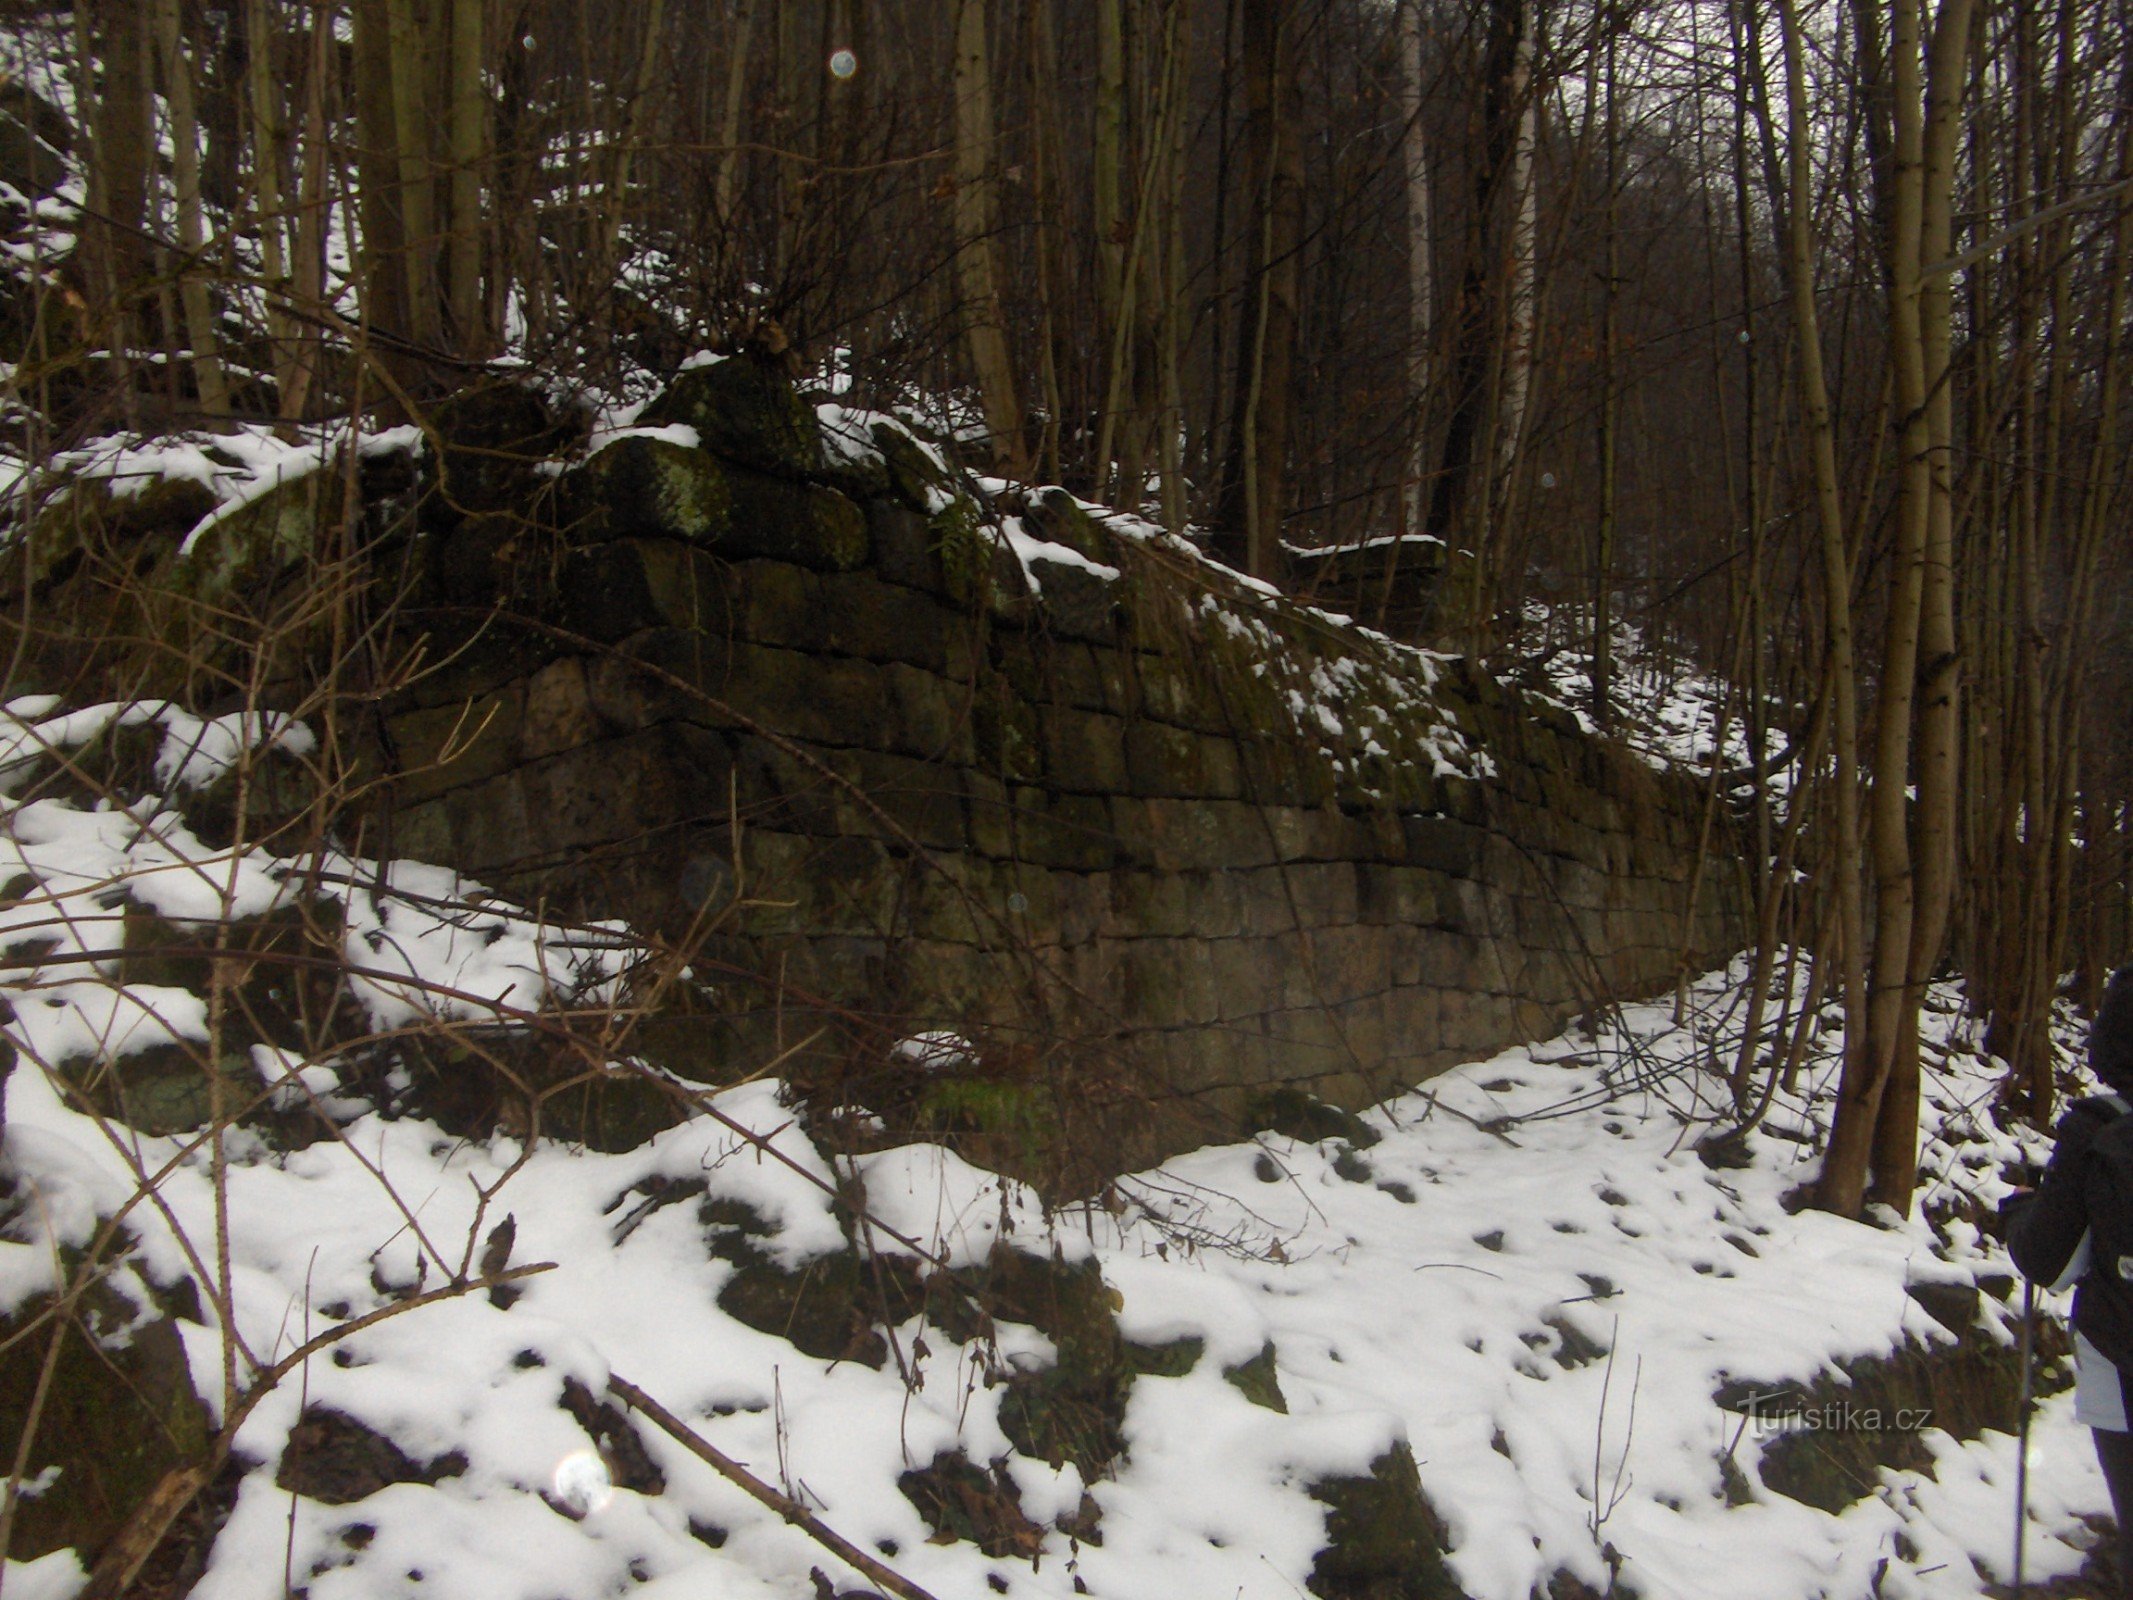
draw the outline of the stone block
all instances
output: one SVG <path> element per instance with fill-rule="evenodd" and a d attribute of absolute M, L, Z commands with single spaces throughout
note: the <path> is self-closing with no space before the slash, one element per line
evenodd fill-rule
<path fill-rule="evenodd" d="M 1449 817 L 1408 815 L 1400 819 L 1406 843 L 1405 863 L 1453 878 L 1463 877 L 1475 870 L 1479 862 L 1482 840 L 1479 830 L 1468 824 Z"/>
<path fill-rule="evenodd" d="M 893 662 L 881 668 L 891 719 L 888 742 L 900 753 L 924 760 L 939 759 L 966 764 L 974 759 L 975 747 L 964 687 L 918 668 Z"/>
<path fill-rule="evenodd" d="M 640 413 L 639 424 L 648 428 L 680 423 L 696 431 L 702 451 L 762 472 L 797 478 L 823 474 L 828 466 L 818 417 L 812 405 L 798 394 L 790 378 L 775 360 L 743 353 L 683 372 Z"/>
<path fill-rule="evenodd" d="M 535 761 L 598 741 L 603 730 L 591 706 L 586 663 L 580 658 L 566 656 L 534 672 L 525 682 L 518 740 L 520 760 Z"/>
<path fill-rule="evenodd" d="M 1273 854 L 1263 818 L 1255 808 L 1239 803 L 1152 798 L 1141 801 L 1154 863 L 1161 870 L 1201 870 L 1271 865 Z"/>
<path fill-rule="evenodd" d="M 1053 786 L 1076 792 L 1110 795 L 1127 789 L 1133 726 L 1114 717 L 1049 703 L 1038 708 L 1038 720 L 1044 751 L 1044 771 Z"/>
<path fill-rule="evenodd" d="M 467 784 L 482 782 L 508 771 L 518 759 L 519 694 L 514 691 L 487 694 L 454 704 L 410 710 L 391 717 L 388 723 L 399 773 L 395 780 L 396 801 L 406 807 Z"/>
<path fill-rule="evenodd" d="M 1124 768 L 1133 792 L 1144 797 L 1195 798 L 1208 796 L 1209 785 L 1202 738 L 1182 728 L 1141 718 L 1124 723 Z"/>
<path fill-rule="evenodd" d="M 706 547 L 723 543 L 732 526 L 734 493 L 728 468 L 712 455 L 663 438 L 633 434 L 608 445 L 562 476 L 557 485 L 558 518 L 566 546 L 579 547 L 616 540 L 669 539 Z"/>
<path fill-rule="evenodd" d="M 1045 656 L 1043 669 L 1046 691 L 1054 701 L 1086 711 L 1121 711 L 1124 707 L 1113 705 L 1107 698 L 1094 647 L 1085 643 L 1063 640 L 1054 642 Z"/>
<path fill-rule="evenodd" d="M 989 857 L 1010 858 L 1015 855 L 1012 802 L 1006 785 L 989 773 L 973 767 L 962 773 L 974 850 Z"/>
<path fill-rule="evenodd" d="M 824 649 L 877 662 L 902 661 L 939 674 L 950 669 L 950 644 L 970 632 L 972 618 L 916 590 L 881 581 L 872 572 L 826 573 L 814 579 L 809 602 L 818 612 L 817 626 Z"/>
<path fill-rule="evenodd" d="M 1208 872 L 1182 874 L 1190 891 L 1195 926 L 1201 937 L 1214 939 L 1240 936 L 1246 931 L 1239 872 L 1218 868 Z"/>
<path fill-rule="evenodd" d="M 885 580 L 944 598 L 948 592 L 945 572 L 925 516 L 902 502 L 872 498 L 863 505 L 874 556 L 875 568 Z"/>
<path fill-rule="evenodd" d="M 1222 1020 L 1233 1022 L 1259 1016 L 1270 1008 L 1282 991 L 1287 960 L 1284 944 L 1277 939 L 1227 938 L 1208 944 L 1208 959 L 1215 989 L 1217 1013 Z"/>
<path fill-rule="evenodd" d="M 529 821 L 522 785 L 517 774 L 512 774 L 456 789 L 443 797 L 451 843 L 450 860 L 462 871 L 478 876 L 489 875 L 523 864 L 528 859 Z"/>
<path fill-rule="evenodd" d="M 1078 565 L 1042 560 L 1030 563 L 1025 575 L 1035 579 L 1037 605 L 1047 631 L 1061 638 L 1107 644 L 1117 633 L 1116 615 L 1119 581 Z"/>
<path fill-rule="evenodd" d="M 740 557 L 764 557 L 827 572 L 849 572 L 867 564 L 871 551 L 866 519 L 858 505 L 833 489 L 810 483 L 803 484 L 735 468 L 727 472 L 730 510 L 726 530 L 713 541 L 721 552 Z"/>
<path fill-rule="evenodd" d="M 1233 874 L 1238 890 L 1243 931 L 1247 936 L 1260 937 L 1301 932 L 1301 924 L 1285 873 L 1280 867 L 1270 867 Z"/>
<path fill-rule="evenodd" d="M 1019 785 L 1010 790 L 1013 856 L 1048 867 L 1085 872 L 1106 870 L 1113 865 L 1116 853 L 1108 806 L 1100 797 L 1063 794 Z"/>
<path fill-rule="evenodd" d="M 1313 928 L 1350 925 L 1357 921 L 1357 901 L 1354 865 L 1345 861 L 1319 861 L 1292 864 L 1284 867 L 1290 898 L 1302 927 Z"/>
<path fill-rule="evenodd" d="M 885 745 L 890 722 L 883 671 L 869 663 L 733 641 L 699 666 L 693 679 L 741 720 L 786 737 L 833 747 L 850 744 Z M 701 720 L 725 721 L 714 709 Z"/>
<path fill-rule="evenodd" d="M 1112 967 L 1112 991 L 1120 1015 L 1160 1028 L 1202 1025 L 1215 1021 L 1218 1013 L 1214 975 L 1205 950 L 1194 941 L 1151 938 L 1118 940 Z"/>
<path fill-rule="evenodd" d="M 899 851 L 908 839 L 929 850 L 959 852 L 969 849 L 971 830 L 961 771 L 954 766 L 915 760 L 886 752 L 838 752 L 824 760 L 847 783 L 835 796 L 837 832 L 881 838 Z"/>

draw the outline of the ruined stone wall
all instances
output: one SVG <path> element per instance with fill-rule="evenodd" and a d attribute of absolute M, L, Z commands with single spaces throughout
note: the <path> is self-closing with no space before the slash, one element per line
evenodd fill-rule
<path fill-rule="evenodd" d="M 703 941 L 697 972 L 716 990 L 687 1035 L 699 1069 L 746 1069 L 793 1045 L 854 1059 L 920 1029 L 945 1028 L 1073 1069 L 1176 1124 L 1164 1146 L 1222 1127 L 1267 1086 L 1294 1085 L 1351 1106 L 1564 1020 L 1597 999 L 1653 991 L 1741 943 L 1738 868 L 1721 847 L 1690 904 L 1704 793 L 1687 775 L 1662 773 L 1465 666 L 1387 642 L 1232 578 L 1142 523 L 1105 522 L 1058 491 L 981 508 L 970 485 L 892 423 L 805 405 L 767 369 L 736 359 L 684 375 L 644 423 L 564 476 L 546 502 L 554 536 L 530 559 L 511 523 L 473 514 L 439 537 L 432 565 L 434 652 L 457 657 L 391 710 L 394 852 L 453 863 L 513 893 Z M 501 595 L 534 623 L 483 610 Z"/>

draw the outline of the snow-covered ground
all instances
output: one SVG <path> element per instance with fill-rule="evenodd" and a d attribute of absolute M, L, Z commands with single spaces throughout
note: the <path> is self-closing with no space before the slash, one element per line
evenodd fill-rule
<path fill-rule="evenodd" d="M 1707 1168 L 1692 1146 L 1719 1099 L 1702 1063 L 1724 1060 L 1740 970 L 1697 983 L 1680 1024 L 1670 1004 L 1624 1007 L 1595 1037 L 1572 1033 L 1465 1066 L 1371 1112 L 1368 1148 L 1272 1137 L 1197 1152 L 1121 1182 L 1110 1204 L 1046 1212 L 1031 1194 L 929 1144 L 827 1157 L 766 1080 L 625 1154 L 463 1139 L 334 1094 L 320 1063 L 282 1062 L 338 1120 L 337 1136 L 294 1151 L 239 1131 L 225 1141 L 233 1329 L 260 1363 L 459 1271 L 506 1213 L 516 1219 L 511 1264 L 551 1263 L 506 1307 L 479 1293 L 420 1306 L 318 1351 L 255 1405 L 236 1440 L 249 1469 L 197 1595 L 206 1600 L 281 1594 L 286 1577 L 315 1599 L 430 1594 L 809 1596 L 811 1567 L 858 1581 L 820 1548 L 643 1421 L 637 1431 L 666 1480 L 657 1495 L 613 1486 L 560 1397 L 569 1378 L 599 1396 L 616 1372 L 933 1595 L 1298 1595 L 1326 1529 L 1311 1482 L 1357 1472 L 1404 1439 L 1448 1531 L 1450 1569 L 1475 1600 L 1525 1600 L 1561 1569 L 1604 1589 L 1610 1565 L 1644 1598 L 1971 1597 L 2010 1567 L 2015 1445 L 1999 1434 L 1961 1443 L 1917 1417 L 1933 1472 L 1890 1472 L 1840 1515 L 1765 1488 L 1757 1465 L 1767 1427 L 1715 1402 L 1728 1383 L 1773 1391 L 1902 1344 L 1950 1342 L 1906 1288 L 2005 1275 L 2005 1255 L 1966 1222 L 1855 1224 L 1780 1203 L 1811 1172 L 1810 1103 L 1782 1096 L 1744 1168 Z M 893 1330 L 899 1365 L 819 1360 L 719 1309 L 733 1264 L 714 1255 L 697 1204 L 645 1204 L 677 1181 L 745 1206 L 775 1230 L 759 1246 L 789 1267 L 847 1248 L 833 1189 L 863 1183 L 873 1246 L 895 1256 L 910 1238 L 954 1267 L 982 1261 L 997 1243 L 1099 1265 L 1128 1340 L 1204 1342 L 1189 1372 L 1137 1379 L 1124 1416 L 1125 1454 L 1099 1481 L 1016 1454 L 1000 1419 L 1000 1375 L 1053 1361 L 1049 1339 L 1010 1322 L 972 1343 L 915 1320 Z M 139 1273 L 165 1282 L 214 1260 L 215 1192 L 207 1149 L 112 1129 L 69 1107 L 36 1064 L 138 1014 L 99 1013 L 83 969 L 5 973 L 25 1058 L 7 1081 L 1 1163 L 17 1200 L 0 1253 L 0 1303 L 18 1308 L 156 1171 L 160 1204 L 131 1211 L 139 1254 L 112 1282 L 148 1305 Z M 25 870 L 60 895 L 198 884 L 170 916 L 212 917 L 220 894 L 256 910 L 274 895 L 272 864 L 209 852 L 156 803 L 96 810 L 52 798 L 6 802 L 0 881 Z M 435 909 L 476 887 L 403 868 L 354 932 L 367 956 L 521 1012 L 560 992 L 539 936 L 486 898 L 479 923 Z M 1996 1082 L 1946 991 L 1931 1008 L 1924 1199 L 2000 1197 L 2002 1165 L 2042 1154 L 1986 1115 Z M 359 1418 L 418 1462 L 461 1451 L 465 1471 L 330 1506 L 275 1487 L 285 1443 L 306 1404 Z M 1003 1467 L 1043 1542 L 1023 1558 L 937 1541 L 897 1480 L 950 1449 Z M 2104 1492 L 2065 1395 L 2045 1401 L 2032 1438 L 2030 1575 L 2073 1571 Z M 65 1600 L 81 1575 L 66 1552 L 6 1571 L 7 1595 Z M 202 749 L 234 736 L 172 715 L 160 772 L 197 781 Z M 197 1388 L 213 1410 L 223 1405 L 223 1330 L 184 1325 Z M 1286 1415 L 1256 1405 L 1223 1374 L 1272 1346 Z M 199 1036 L 200 1023 L 174 995 L 150 995 L 157 1038 Z M 2011 1343 L 2015 1317 L 1988 1292 L 1969 1340 Z M 1056 1528 L 1088 1494 L 1101 1513 L 1100 1544 Z M 414 1014 L 387 986 L 368 1000 L 385 1023 Z M 1827 1091 L 1828 1054 L 1810 1064 L 1813 1094 Z"/>

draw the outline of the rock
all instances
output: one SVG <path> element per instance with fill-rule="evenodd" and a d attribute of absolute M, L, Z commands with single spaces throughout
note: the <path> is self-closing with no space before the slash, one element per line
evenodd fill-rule
<path fill-rule="evenodd" d="M 1981 1292 L 1977 1283 L 1948 1283 L 1914 1282 L 1907 1286 L 1908 1295 L 1941 1325 L 1960 1337 L 1967 1337 L 1975 1327 L 1981 1303 Z"/>
<path fill-rule="evenodd" d="M 536 390 L 514 379 L 481 382 L 441 400 L 429 413 L 428 423 L 443 444 L 441 464 L 434 456 L 435 441 L 426 442 L 422 466 L 425 494 L 422 508 L 425 525 L 435 529 L 449 528 L 468 515 L 485 512 L 524 512 L 542 485 L 536 466 L 565 450 L 577 429 Z"/>
<path fill-rule="evenodd" d="M 702 546 L 717 545 L 732 525 L 732 496 L 727 469 L 710 454 L 662 439 L 637 434 L 608 445 L 565 476 L 559 487 L 560 523 L 566 545 L 585 546 L 626 539 L 671 539 Z"/>
<path fill-rule="evenodd" d="M 1251 1101 L 1246 1114 L 1246 1132 L 1271 1132 L 1311 1144 L 1334 1138 L 1346 1139 L 1357 1150 L 1377 1145 L 1381 1135 L 1357 1114 L 1321 1100 L 1305 1091 L 1290 1087 L 1277 1087 Z"/>
<path fill-rule="evenodd" d="M 496 1133 L 553 1139 L 609 1154 L 632 1150 L 686 1118 L 687 1108 L 657 1077 L 626 1062 L 595 1069 L 586 1055 L 563 1040 L 520 1029 L 470 1028 L 412 1032 L 366 1061 L 361 1079 L 343 1087 L 368 1093 L 379 1105 L 429 1117 L 450 1135 L 480 1139 Z M 385 1084 L 395 1066 L 410 1070 L 413 1086 L 397 1096 Z"/>
<path fill-rule="evenodd" d="M 1309 1486 L 1309 1494 L 1326 1506 L 1326 1544 L 1317 1555 L 1306 1586 L 1322 1600 L 1466 1600 L 1444 1561 L 1446 1539 L 1444 1526 L 1422 1492 L 1410 1447 L 1404 1441 L 1373 1461 L 1368 1476 L 1323 1479 Z"/>
<path fill-rule="evenodd" d="M 1071 1459 L 1092 1482 L 1124 1451 L 1122 1423 L 1135 1372 L 1129 1351 L 1115 1324 L 1115 1296 L 1093 1261 L 1077 1265 L 1007 1250 L 997 1247 L 983 1273 L 959 1276 L 989 1318 L 1030 1324 L 1051 1339 L 1057 1352 L 1056 1365 L 1038 1372 L 1015 1372 L 999 1408 L 1000 1426 L 1020 1453 L 1058 1466 Z"/>
<path fill-rule="evenodd" d="M 651 427 L 682 423 L 696 430 L 702 448 L 727 461 L 791 480 L 824 477 L 829 467 L 814 407 L 800 396 L 781 364 L 748 352 L 685 371 L 639 415 L 639 425 Z"/>
<path fill-rule="evenodd" d="M 278 1488 L 329 1505 L 347 1505 L 361 1500 L 390 1485 L 405 1483 L 433 1484 L 466 1472 L 466 1455 L 455 1450 L 425 1462 L 416 1462 L 388 1438 L 340 1411 L 317 1405 L 307 1408 L 290 1434 L 274 1479 Z"/>
<path fill-rule="evenodd" d="M 1223 1376 L 1252 1403 L 1283 1414 L 1287 1414 L 1288 1408 L 1278 1380 L 1275 1345 L 1270 1341 L 1263 1345 L 1261 1352 L 1244 1363 L 1224 1369 Z"/>
<path fill-rule="evenodd" d="M 713 1231 L 712 1252 L 735 1268 L 717 1297 L 721 1310 L 748 1326 L 788 1341 L 804 1354 L 823 1360 L 855 1360 L 877 1369 L 885 1364 L 887 1351 L 877 1327 L 904 1320 L 922 1301 L 914 1269 L 905 1257 L 885 1257 L 870 1265 L 851 1249 L 820 1256 L 790 1271 L 774 1261 L 753 1242 L 769 1231 L 759 1219 L 730 1202 L 706 1201 L 700 1214 Z M 884 1286 L 892 1304 L 882 1305 Z"/>
<path fill-rule="evenodd" d="M 1137 1377 L 1176 1378 L 1186 1376 L 1194 1369 L 1205 1352 L 1205 1340 L 1196 1336 L 1185 1336 L 1162 1344 L 1150 1345 L 1127 1342 L 1124 1347 L 1127 1364 Z"/>
<path fill-rule="evenodd" d="M 898 1487 L 934 1530 L 936 1540 L 964 1540 L 977 1544 L 986 1556 L 1034 1558 L 1042 1549 L 1045 1531 L 1026 1517 L 1021 1508 L 1019 1491 L 1001 1464 L 995 1464 L 989 1471 L 976 1467 L 960 1449 L 938 1455 L 927 1467 L 902 1474 Z"/>
<path fill-rule="evenodd" d="M 9 1556 L 27 1561 L 57 1549 L 73 1547 L 88 1567 L 166 1472 L 203 1459 L 210 1438 L 207 1413 L 195 1393 L 176 1323 L 164 1317 L 138 1324 L 142 1310 L 106 1282 L 89 1288 L 73 1317 L 17 1338 L 43 1306 L 33 1301 L 0 1321 L 0 1436 L 12 1446 L 24 1436 L 51 1336 L 64 1341 L 27 1457 L 27 1480 L 50 1482 L 46 1490 L 17 1502 Z M 122 1342 L 98 1343 L 86 1329 L 131 1329 Z"/>
<path fill-rule="evenodd" d="M 1959 1440 L 1975 1439 L 1984 1429 L 2015 1432 L 2021 1380 L 2018 1352 L 1977 1335 L 1966 1323 L 1967 1336 L 1953 1342 L 1907 1343 L 1888 1355 L 1851 1360 L 1807 1383 L 1729 1381 L 1715 1397 L 1720 1405 L 1768 1424 L 1789 1421 L 1799 1424 L 1770 1438 L 1761 1451 L 1758 1473 L 1765 1487 L 1822 1510 L 1838 1514 L 1879 1488 L 1882 1469 L 1926 1470 L 1933 1460 L 1920 1435 L 1929 1426 Z M 2038 1394 L 2054 1393 L 2070 1380 L 2052 1374 L 2069 1347 L 2064 1327 L 2048 1317 L 2038 1319 Z"/>

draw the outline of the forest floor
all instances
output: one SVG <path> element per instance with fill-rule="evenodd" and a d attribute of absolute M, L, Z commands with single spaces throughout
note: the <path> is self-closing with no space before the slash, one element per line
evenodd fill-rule
<path fill-rule="evenodd" d="M 2041 1138 L 1992 1118 L 1996 1077 L 1952 988 L 1931 997 L 1919 1212 L 1855 1223 L 1799 1208 L 1841 1041 L 1831 1013 L 1792 1093 L 1731 1151 L 1705 1151 L 1742 1021 L 1742 970 L 1447 1073 L 1313 1143 L 1274 1135 L 1191 1153 L 1062 1210 L 930 1143 L 828 1155 L 769 1079 L 726 1090 L 703 1115 L 617 1155 L 497 1134 L 473 1140 L 342 1091 L 330 1066 L 257 1059 L 335 1121 L 334 1136 L 296 1148 L 240 1127 L 225 1140 L 227 1245 L 235 1331 L 265 1360 L 461 1274 L 507 1212 L 516 1230 L 487 1264 L 554 1264 L 503 1293 L 448 1296 L 352 1331 L 266 1391 L 237 1433 L 234 1496 L 194 1593 L 201 1600 L 437 1595 L 806 1597 L 845 1566 L 664 1433 L 599 1408 L 615 1374 L 933 1596 L 1267 1597 L 1346 1592 L 1319 1564 L 1330 1522 L 1325 1490 L 1410 1447 L 1458 1589 L 1477 1600 L 1611 1591 L 1655 1600 L 1970 1597 L 2010 1576 L 2017 1449 L 2006 1428 L 2021 1297 L 1988 1221 L 2015 1165 L 2044 1155 Z M 128 1215 L 138 1245 L 112 1283 L 137 1297 L 215 1259 L 217 1183 L 203 1142 L 137 1135 L 83 1114 L 26 1058 L 6 1082 L 0 1313 L 24 1306 L 155 1171 L 159 1200 Z M 853 1262 L 908 1282 L 918 1247 L 947 1273 L 980 1273 L 1004 1244 L 1072 1275 L 1092 1264 L 1138 1375 L 1117 1384 L 1106 1450 L 1034 1447 L 1029 1397 L 1081 1358 L 1073 1324 L 947 1314 L 936 1299 L 830 1353 L 746 1306 L 745 1283 L 794 1286 Z M 7 849 L 50 893 L 103 894 L 123 882 L 172 917 L 197 916 L 171 863 L 200 848 L 177 821 L 43 800 L 10 809 Z M 347 935 L 366 957 L 464 994 L 516 981 L 529 1004 L 553 970 L 537 939 L 422 912 L 468 887 L 410 869 Z M 2081 1569 L 2106 1497 L 2068 1392 L 2044 1399 L 2030 1435 L 2028 1577 L 2063 1580 Z M 16 983 L 17 1034 L 54 1059 L 82 1029 L 117 1051 L 113 1029 L 188 1030 L 178 995 L 159 990 L 161 1018 L 32 974 Z M 68 1551 L 6 1568 L 10 1600 L 66 1600 L 83 1575 Z M 200 1394 L 219 1409 L 225 1348 L 212 1304 L 180 1326 Z M 212 892 L 273 897 L 272 876 L 226 859 Z M 354 1487 L 303 1463 L 355 1439 Z M 175 781 L 207 742 L 189 722 L 165 775 Z"/>

